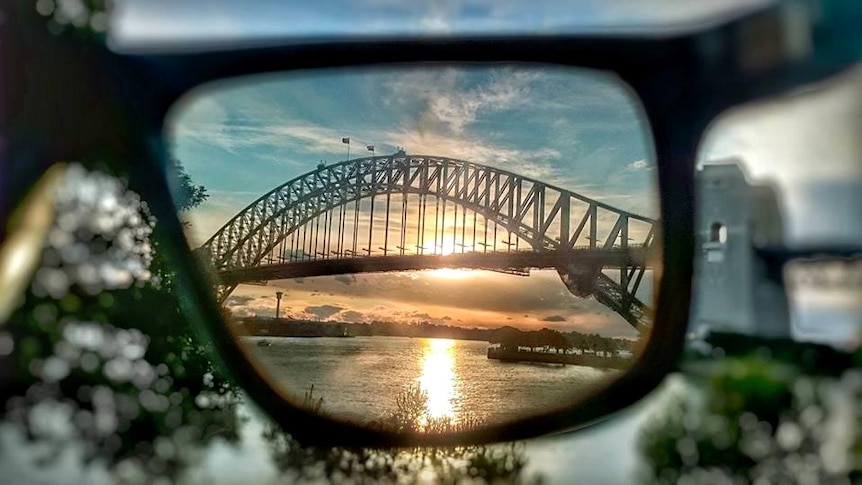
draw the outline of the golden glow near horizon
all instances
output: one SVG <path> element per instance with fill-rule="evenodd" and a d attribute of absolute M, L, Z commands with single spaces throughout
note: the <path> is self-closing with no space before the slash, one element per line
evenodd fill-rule
<path fill-rule="evenodd" d="M 428 275 L 434 277 L 448 280 L 457 279 L 463 279 L 468 277 L 475 273 L 475 271 L 470 269 L 440 268 L 440 269 L 428 270 Z"/>
<path fill-rule="evenodd" d="M 447 238 L 447 239 L 443 241 L 442 246 L 440 246 L 440 254 L 444 256 L 450 255 L 455 252 L 455 248 L 454 244 L 451 240 Z"/>
<path fill-rule="evenodd" d="M 455 387 L 454 356 L 454 341 L 447 339 L 427 339 L 423 350 L 422 363 L 422 374 L 419 379 L 420 388 L 428 395 L 428 418 L 436 419 L 445 418 L 455 418 L 453 403 L 458 396 Z"/>

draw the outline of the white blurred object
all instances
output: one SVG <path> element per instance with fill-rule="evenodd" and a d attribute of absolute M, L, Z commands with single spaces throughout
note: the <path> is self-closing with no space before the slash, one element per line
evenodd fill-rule
<path fill-rule="evenodd" d="M 862 248 L 862 136 L 862 65 L 858 65 L 826 81 L 802 88 L 788 95 L 734 109 L 717 120 L 706 136 L 700 155 L 700 168 L 713 161 L 732 157 L 740 161 L 752 184 L 768 181 L 778 192 L 778 205 L 784 225 L 784 244 L 791 248 L 814 246 L 819 248 L 842 247 Z M 790 309 L 791 334 L 794 339 L 827 343 L 846 348 L 856 348 L 862 333 L 862 287 L 859 264 L 827 260 L 809 261 L 802 266 L 793 262 L 785 268 L 784 277 Z M 700 303 L 710 298 L 708 287 L 701 286 L 698 280 L 694 288 L 695 301 L 692 330 L 697 331 L 697 313 Z M 728 314 L 738 310 L 729 306 Z"/>

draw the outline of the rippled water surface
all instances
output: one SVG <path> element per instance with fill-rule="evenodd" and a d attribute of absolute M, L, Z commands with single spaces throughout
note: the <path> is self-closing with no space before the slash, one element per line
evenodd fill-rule
<path fill-rule="evenodd" d="M 339 338 L 249 337 L 244 339 L 252 353 L 260 359 L 274 381 L 299 399 L 314 385 L 314 397 L 323 397 L 323 408 L 337 417 L 365 422 L 379 418 L 394 410 L 396 396 L 412 385 L 418 385 L 428 396 L 427 409 L 429 417 L 438 418 L 448 417 L 455 422 L 469 414 L 487 421 L 502 421 L 517 415 L 532 414 L 564 405 L 580 393 L 613 378 L 618 372 L 602 369 L 568 365 L 503 362 L 487 358 L 488 342 L 478 341 L 375 336 L 371 337 Z M 269 346 L 257 345 L 262 340 L 269 342 Z"/>

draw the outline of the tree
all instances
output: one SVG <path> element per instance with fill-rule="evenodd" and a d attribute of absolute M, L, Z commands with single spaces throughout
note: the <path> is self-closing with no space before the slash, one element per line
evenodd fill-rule
<path fill-rule="evenodd" d="M 542 338 L 542 344 L 547 347 L 551 348 L 558 352 L 561 350 L 566 350 L 570 345 L 567 339 L 558 331 L 546 328 L 539 331 Z"/>
<path fill-rule="evenodd" d="M 87 460 L 99 459 L 111 467 L 137 468 L 143 473 L 176 476 L 194 456 L 192 450 L 216 436 L 229 440 L 237 439 L 238 418 L 235 408 L 239 401 L 236 389 L 213 364 L 212 350 L 179 308 L 182 289 L 175 287 L 171 264 L 158 250 L 158 227 L 145 205 L 124 180 L 71 164 L 53 197 L 55 216 L 53 231 L 64 236 L 46 240 L 39 267 L 20 307 L 12 314 L 6 326 L 17 344 L 13 353 L 0 362 L 1 367 L 12 369 L 11 382 L 1 382 L 0 411 L 5 421 L 47 450 L 46 460 L 72 446 Z M 205 200 L 205 190 L 184 177 L 182 208 L 189 209 Z M 38 424 L 46 412 L 64 416 L 71 428 L 62 434 Z M 157 446 L 161 439 L 173 442 L 171 448 Z M 74 255 L 65 249 L 70 243 L 80 249 Z"/>
<path fill-rule="evenodd" d="M 172 184 L 172 195 L 175 204 L 179 212 L 186 212 L 198 206 L 206 200 L 208 196 L 206 189 L 203 185 L 197 185 L 194 183 L 182 164 L 178 159 L 171 159 L 170 171 L 174 177 L 174 184 Z"/>

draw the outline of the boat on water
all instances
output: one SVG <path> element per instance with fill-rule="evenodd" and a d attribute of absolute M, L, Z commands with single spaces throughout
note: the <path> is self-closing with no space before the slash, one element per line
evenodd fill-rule
<path fill-rule="evenodd" d="M 262 347 L 268 347 L 272 345 L 272 343 L 267 339 L 257 340 L 257 346 Z"/>

